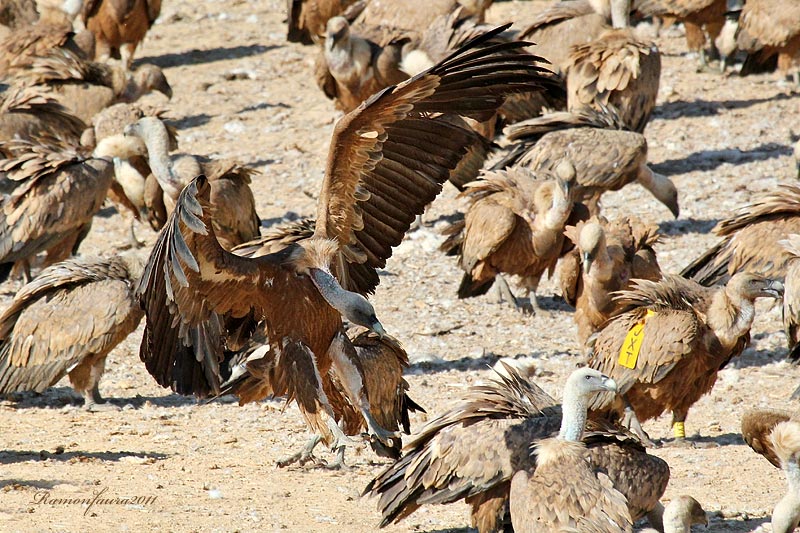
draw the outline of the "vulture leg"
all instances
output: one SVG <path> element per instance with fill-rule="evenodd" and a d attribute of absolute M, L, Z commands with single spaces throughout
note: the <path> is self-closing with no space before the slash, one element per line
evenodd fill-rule
<path fill-rule="evenodd" d="M 692 443 L 685 438 L 685 422 L 688 412 L 689 411 L 681 412 L 673 411 L 672 425 L 674 437 L 672 440 L 662 444 L 663 446 L 672 447 L 694 447 Z"/>
<path fill-rule="evenodd" d="M 322 439 L 321 435 L 315 434 L 310 439 L 304 446 L 302 450 L 290 456 L 277 461 L 277 466 L 282 468 L 294 463 L 299 463 L 301 466 L 310 461 L 316 461 L 316 459 L 313 455 L 313 451 L 316 446 Z"/>
<path fill-rule="evenodd" d="M 21 266 L 23 273 L 25 284 L 29 283 L 33 280 L 33 276 L 31 274 L 31 267 L 30 262 L 27 258 L 21 261 Z"/>
<path fill-rule="evenodd" d="M 409 228 L 408 232 L 416 231 L 424 227 L 422 216 L 421 214 L 416 215 L 416 216 L 414 221 Z"/>
<path fill-rule="evenodd" d="M 634 433 L 641 441 L 645 447 L 656 447 L 655 443 L 650 439 L 648 434 L 644 430 L 630 403 L 623 397 L 624 405 L 625 403 L 622 425 Z"/>
<path fill-rule="evenodd" d="M 337 448 L 336 455 L 336 459 L 332 462 L 327 464 L 324 468 L 331 470 L 345 470 L 349 468 L 344 462 L 345 448 L 344 446 Z"/>
<path fill-rule="evenodd" d="M 507 302 L 513 306 L 517 310 L 524 312 L 529 312 L 535 314 L 534 306 L 527 308 L 519 302 L 511 290 L 507 282 L 503 276 L 498 274 L 495 279 L 498 292 L 498 302 Z M 531 298 L 531 302 L 535 301 L 535 296 Z"/>
<path fill-rule="evenodd" d="M 340 380 L 350 401 L 360 412 L 364 418 L 370 438 L 379 440 L 389 448 L 393 448 L 393 439 L 400 439 L 400 432 L 391 432 L 381 427 L 371 414 L 370 407 L 363 381 L 363 371 L 359 363 L 358 356 L 350 340 L 344 333 L 340 332 L 330 345 L 329 351 L 332 362 L 332 368 Z"/>
<path fill-rule="evenodd" d="M 130 71 L 133 60 L 134 53 L 137 45 L 137 43 L 125 43 L 120 46 L 120 55 L 121 61 L 126 70 Z"/>
<path fill-rule="evenodd" d="M 138 239 L 135 233 L 135 225 L 136 219 L 132 216 L 130 226 L 130 235 L 129 233 L 130 243 L 131 247 L 135 249 L 139 249 L 143 247 L 145 243 L 139 240 Z"/>
<path fill-rule="evenodd" d="M 69 379 L 75 390 L 79 392 L 84 398 L 84 410 L 92 412 L 106 410 L 116 410 L 116 406 L 106 405 L 100 406 L 106 402 L 99 393 L 99 381 L 104 371 L 105 365 L 105 354 L 100 355 L 96 354 L 85 359 L 73 369 L 69 373 Z"/>

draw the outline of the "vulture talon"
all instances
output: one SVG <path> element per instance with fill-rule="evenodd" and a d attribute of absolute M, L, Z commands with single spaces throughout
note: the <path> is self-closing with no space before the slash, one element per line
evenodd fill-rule
<path fill-rule="evenodd" d="M 300 451 L 290 456 L 278 460 L 276 464 L 279 468 L 283 468 L 295 463 L 302 466 L 311 461 L 319 464 L 317 458 L 313 455 L 313 451 L 316 446 L 323 438 L 319 435 L 313 435 Z"/>

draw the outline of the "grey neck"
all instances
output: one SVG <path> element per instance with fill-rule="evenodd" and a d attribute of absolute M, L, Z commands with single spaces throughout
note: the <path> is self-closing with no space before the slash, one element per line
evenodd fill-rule
<path fill-rule="evenodd" d="M 773 533 L 791 533 L 797 526 L 800 521 L 800 464 L 798 464 L 797 459 L 793 457 L 794 460 L 783 466 L 784 472 L 786 473 L 788 485 L 788 492 L 778 503 L 773 512 L 772 521 Z"/>
<path fill-rule="evenodd" d="M 312 281 L 322 296 L 329 305 L 340 312 L 342 315 L 352 322 L 359 323 L 360 321 L 355 320 L 350 311 L 353 305 L 354 297 L 361 297 L 357 294 L 343 289 L 339 283 L 329 272 L 316 268 L 311 268 L 309 271 Z"/>
<path fill-rule="evenodd" d="M 174 173 L 172 162 L 168 149 L 169 142 L 166 128 L 162 126 L 164 131 L 153 131 L 147 132 L 143 139 L 148 153 L 148 163 L 159 184 L 166 193 L 173 198 L 177 198 L 182 188 L 180 181 Z"/>
<path fill-rule="evenodd" d="M 587 418 L 587 405 L 586 398 L 578 392 L 567 388 L 564 392 L 562 407 L 562 420 L 559 434 L 559 438 L 568 441 L 578 442 L 581 440 Z"/>

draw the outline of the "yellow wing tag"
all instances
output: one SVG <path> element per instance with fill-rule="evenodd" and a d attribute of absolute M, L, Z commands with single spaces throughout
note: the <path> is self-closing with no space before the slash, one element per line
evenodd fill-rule
<path fill-rule="evenodd" d="M 637 323 L 630 329 L 625 338 L 619 354 L 618 364 L 629 369 L 635 369 L 644 335 L 644 327 L 647 319 L 656 313 L 648 309 L 643 319 Z"/>

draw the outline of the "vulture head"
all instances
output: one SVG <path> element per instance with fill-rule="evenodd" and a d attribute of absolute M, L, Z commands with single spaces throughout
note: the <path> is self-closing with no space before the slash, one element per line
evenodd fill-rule
<path fill-rule="evenodd" d="M 326 41 L 325 45 L 327 49 L 333 49 L 336 45 L 349 37 L 350 31 L 349 21 L 341 16 L 337 16 L 328 20 L 326 28 Z"/>
<path fill-rule="evenodd" d="M 598 222 L 592 221 L 583 225 L 580 231 L 578 246 L 580 253 L 582 268 L 584 273 L 589 274 L 593 263 L 597 256 L 605 248 L 605 234 L 601 225 Z"/>
<path fill-rule="evenodd" d="M 580 442 L 586 421 L 588 404 L 594 394 L 598 392 L 616 392 L 618 389 L 615 381 L 597 370 L 587 367 L 583 367 L 573 372 L 567 380 L 564 390 L 562 405 L 562 420 L 559 438 L 566 441 Z"/>
<path fill-rule="evenodd" d="M 309 268 L 309 275 L 322 296 L 332 307 L 338 310 L 345 319 L 354 324 L 365 327 L 376 333 L 381 338 L 385 337 L 386 333 L 375 312 L 374 308 L 368 300 L 360 294 L 343 289 L 332 275 L 326 271 L 318 268 Z"/>
<path fill-rule="evenodd" d="M 784 290 L 783 284 L 779 281 L 766 278 L 760 275 L 747 272 L 741 272 L 734 275 L 729 281 L 727 285 L 726 292 L 734 299 L 752 301 L 760 297 L 769 297 L 779 299 L 782 297 Z"/>
<path fill-rule="evenodd" d="M 564 159 L 555 167 L 556 180 L 565 198 L 571 201 L 571 194 L 577 182 L 577 174 L 574 165 L 568 160 Z"/>
<path fill-rule="evenodd" d="M 664 531 L 686 531 L 690 530 L 692 525 L 698 524 L 708 525 L 708 521 L 706 513 L 698 501 L 692 497 L 687 495 L 681 495 L 671 501 L 666 507 L 663 514 Z"/>
<path fill-rule="evenodd" d="M 171 99 L 173 94 L 172 89 L 160 67 L 149 64 L 145 64 L 138 67 L 133 75 L 133 81 L 141 94 L 145 94 L 154 91 L 160 92 Z"/>

